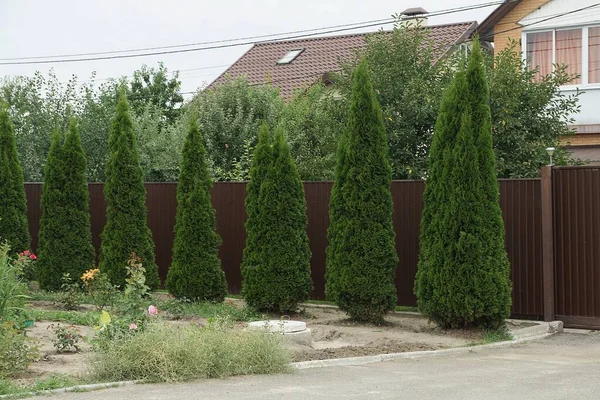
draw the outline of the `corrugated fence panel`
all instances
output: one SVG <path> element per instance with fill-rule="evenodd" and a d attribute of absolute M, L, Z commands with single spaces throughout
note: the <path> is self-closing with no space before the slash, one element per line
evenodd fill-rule
<path fill-rule="evenodd" d="M 511 275 L 513 286 L 513 307 L 512 311 L 514 316 L 540 317 L 543 315 L 542 270 L 541 219 L 541 183 L 539 179 L 524 180 L 500 180 L 500 201 L 505 227 L 505 246 L 511 265 Z"/>
<path fill-rule="evenodd" d="M 506 247 L 512 265 L 514 314 L 520 316 L 537 317 L 542 315 L 541 237 L 540 180 L 500 180 L 501 201 L 506 231 Z M 391 190 L 394 202 L 393 222 L 396 235 L 396 246 L 399 258 L 396 280 L 398 292 L 398 305 L 416 305 L 413 289 L 418 259 L 418 245 L 424 181 L 393 181 Z M 223 240 L 219 255 L 227 278 L 230 293 L 239 294 L 241 290 L 241 275 L 240 268 L 246 236 L 245 231 L 245 183 L 218 182 L 214 184 L 211 194 L 217 217 L 217 230 Z M 325 299 L 325 255 L 327 244 L 327 230 L 329 223 L 328 207 L 332 182 L 306 182 L 304 186 L 307 203 L 308 233 L 312 254 L 311 265 L 313 284 L 312 299 Z M 147 183 L 148 225 L 152 232 L 155 244 L 156 258 L 161 278 L 165 279 L 171 260 L 176 208 L 176 183 Z M 89 184 L 92 238 L 98 252 L 100 247 L 100 236 L 105 223 L 105 204 L 102 184 Z M 41 184 L 26 184 L 30 230 L 35 250 L 39 225 Z M 600 190 L 600 185 L 596 185 L 596 191 Z M 600 302 L 595 309 L 600 310 Z"/>
<path fill-rule="evenodd" d="M 600 167 L 559 167 L 553 169 L 555 256 L 555 304 L 557 317 L 572 327 L 600 328 L 600 182 Z"/>
<path fill-rule="evenodd" d="M 393 220 L 394 229 L 396 234 L 396 247 L 399 261 L 395 279 L 398 299 L 398 305 L 409 306 L 416 306 L 416 298 L 413 292 L 418 260 L 419 248 L 420 223 L 423 206 L 423 201 L 424 181 L 393 181 L 391 188 L 392 195 L 394 203 Z"/>
<path fill-rule="evenodd" d="M 212 202 L 216 211 L 217 223 L 217 231 L 222 239 L 222 245 L 219 254 L 229 287 L 229 292 L 233 294 L 239 294 L 241 291 L 241 284 L 242 280 L 240 267 L 246 238 L 245 225 L 246 218 L 245 205 L 245 184 L 236 182 L 220 182 L 214 184 L 211 193 Z"/>

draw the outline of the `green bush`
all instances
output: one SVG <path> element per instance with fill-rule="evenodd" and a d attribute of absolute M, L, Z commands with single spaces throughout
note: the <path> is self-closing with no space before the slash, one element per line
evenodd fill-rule
<path fill-rule="evenodd" d="M 504 247 L 504 228 L 499 202 L 499 192 L 495 169 L 495 161 L 492 146 L 491 119 L 489 104 L 489 92 L 484 72 L 483 60 L 480 47 L 476 40 L 466 69 L 458 72 L 453 85 L 444 98 L 436 127 L 430 161 L 430 176 L 426 184 L 424 199 L 425 205 L 422 218 L 421 251 L 415 288 L 420 310 L 443 327 L 481 326 L 494 329 L 500 328 L 510 313 L 511 300 L 509 275 L 510 267 Z"/>
<path fill-rule="evenodd" d="M 249 248 L 245 254 L 244 268 L 249 279 L 244 282 L 244 298 L 249 305 L 259 310 L 282 312 L 296 312 L 299 303 L 308 299 L 312 286 L 310 274 L 310 262 L 311 254 L 306 229 L 307 225 L 306 206 L 303 187 L 282 130 L 278 129 L 275 134 L 274 144 L 264 149 L 271 152 L 271 157 L 265 158 L 256 156 L 255 160 L 269 160 L 269 164 L 260 165 L 254 164 L 251 171 L 258 172 L 263 168 L 265 172 L 260 187 L 254 186 L 248 192 L 247 207 L 256 205 L 256 209 L 248 209 L 248 225 L 257 227 L 256 231 L 248 230 L 248 236 L 253 235 L 253 248 Z M 265 135 L 262 131 L 260 140 L 264 141 Z"/>
<path fill-rule="evenodd" d="M 109 144 L 111 155 L 106 168 L 105 200 L 107 205 L 106 212 L 106 223 L 102 236 L 99 270 L 108 275 L 112 283 L 123 287 L 125 282 L 127 261 L 132 251 L 141 257 L 147 272 L 147 283 L 152 289 L 156 289 L 159 285 L 158 269 L 155 263 L 154 246 L 151 233 L 147 225 L 147 212 L 145 204 L 146 191 L 143 182 L 143 175 L 139 162 L 139 158 L 136 146 L 136 138 L 124 91 L 120 90 L 116 114 L 112 122 L 110 131 Z"/>
<path fill-rule="evenodd" d="M 14 129 L 9 117 L 8 110 L 0 103 L 0 240 L 7 240 L 11 248 L 17 253 L 29 249 L 30 241 L 28 229 L 26 200 L 23 177 L 23 171 L 20 165 L 15 142 Z"/>
<path fill-rule="evenodd" d="M 0 326 L 0 378 L 5 378 L 14 376 L 26 370 L 29 365 L 38 358 L 39 354 L 37 347 L 32 344 L 27 337 L 17 330 L 9 323 L 2 323 Z"/>
<path fill-rule="evenodd" d="M 371 84 L 366 61 L 363 60 L 355 73 L 347 127 L 340 145 L 335 181 L 330 203 L 329 247 L 327 251 L 327 277 L 326 288 L 328 299 L 333 301 L 352 318 L 361 321 L 380 323 L 387 312 L 393 310 L 396 304 L 396 293 L 394 278 L 398 260 L 395 247 L 395 236 L 392 224 L 391 170 L 388 160 L 387 140 L 381 112 Z"/>
<path fill-rule="evenodd" d="M 11 251 L 9 244 L 5 242 L 0 244 L 0 323 L 4 323 L 12 320 L 15 311 L 23 306 L 26 297 L 25 295 L 27 288 L 23 280 L 22 264 L 13 261 L 9 255 Z"/>
<path fill-rule="evenodd" d="M 227 292 L 227 285 L 218 255 L 218 250 L 222 240 L 216 231 L 216 213 L 211 203 L 210 192 L 212 181 L 209 175 L 205 157 L 205 151 L 196 120 L 191 118 L 187 138 L 184 146 L 181 170 L 177 191 L 177 210 L 172 263 L 167 275 L 166 288 L 177 298 L 186 298 L 192 300 L 222 302 Z"/>
<path fill-rule="evenodd" d="M 279 336 L 235 330 L 229 325 L 213 324 L 206 327 L 174 327 L 159 323 L 148 325 L 147 330 L 108 343 L 107 347 L 97 353 L 90 366 L 93 374 L 97 379 L 112 381 L 140 379 L 155 382 L 174 382 L 205 378 L 219 378 L 237 375 L 278 373 L 286 371 L 290 355 L 279 345 Z"/>

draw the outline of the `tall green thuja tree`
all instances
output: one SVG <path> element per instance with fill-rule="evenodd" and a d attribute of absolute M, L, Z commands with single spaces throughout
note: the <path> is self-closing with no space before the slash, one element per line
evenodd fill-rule
<path fill-rule="evenodd" d="M 13 126 L 10 120 L 8 112 L 4 106 L 0 103 L 0 240 L 6 240 L 10 245 L 12 250 L 19 252 L 29 248 L 30 241 L 27 218 L 27 209 L 23 176 L 23 171 L 20 165 L 17 152 Z"/>
<path fill-rule="evenodd" d="M 488 89 L 484 74 L 480 45 L 475 42 L 465 71 L 463 66 L 444 100 L 438 120 L 430 161 L 431 167 L 426 189 L 421 238 L 421 256 L 416 284 L 416 291 L 420 310 L 442 326 L 459 327 L 471 325 L 493 328 L 501 327 L 510 312 L 510 295 L 509 266 L 504 247 L 503 223 L 499 206 L 498 191 L 491 140 L 491 130 Z"/>
<path fill-rule="evenodd" d="M 266 233 L 271 227 L 266 227 L 260 206 L 260 191 L 273 162 L 272 140 L 268 125 L 263 122 L 258 135 L 258 142 L 253 154 L 250 172 L 250 179 L 246 187 L 246 196 L 245 203 L 247 218 L 245 226 L 246 230 L 246 241 L 241 268 L 243 280 L 242 289 L 242 294 L 248 303 L 254 305 L 263 304 L 260 279 L 257 270 L 262 258 L 263 248 L 266 239 Z"/>
<path fill-rule="evenodd" d="M 483 195 L 480 199 L 483 205 L 483 223 L 484 259 L 488 269 L 489 278 L 487 295 L 485 299 L 484 314 L 480 320 L 484 325 L 496 326 L 503 324 L 505 319 L 509 317 L 512 303 L 510 276 L 510 264 L 505 248 L 505 234 L 503 218 L 499 202 L 499 187 L 497 179 L 495 156 L 492 140 L 492 120 L 490 106 L 490 92 L 485 72 L 483 55 L 479 40 L 475 38 L 467 69 L 467 78 L 473 125 L 474 142 L 477 148 L 478 159 Z"/>
<path fill-rule="evenodd" d="M 248 292 L 253 294 L 246 297 L 249 304 L 259 310 L 283 312 L 295 312 L 299 303 L 308 300 L 312 286 L 310 274 L 310 262 L 311 254 L 306 230 L 307 226 L 306 204 L 303 187 L 294 162 L 291 157 L 290 148 L 284 137 L 283 129 L 276 129 L 272 151 L 273 158 L 260 189 L 258 216 L 261 220 L 261 226 L 264 230 L 264 239 L 260 244 L 261 250 L 254 266 L 254 287 Z"/>
<path fill-rule="evenodd" d="M 427 315 L 432 315 L 433 299 L 436 287 L 435 281 L 438 277 L 436 271 L 446 260 L 445 248 L 443 242 L 446 236 L 441 225 L 450 199 L 452 187 L 444 173 L 452 164 L 452 153 L 456 139 L 462 123 L 462 116 L 467 107 L 467 87 L 465 71 L 461 68 L 457 73 L 451 86 L 446 92 L 441 104 L 436 125 L 429 157 L 429 172 L 426 182 L 424 193 L 424 206 L 422 214 L 419 247 L 420 252 L 415 285 L 415 292 L 420 310 Z"/>
<path fill-rule="evenodd" d="M 186 141 L 183 149 L 181 171 L 178 184 L 177 197 L 178 202 L 173 253 L 173 260 L 167 276 L 166 286 L 170 293 L 179 298 L 186 298 L 192 300 L 206 300 L 216 302 L 222 302 L 227 292 L 227 285 L 218 255 L 218 250 L 221 243 L 220 237 L 216 231 L 216 213 L 211 203 L 210 192 L 212 181 L 209 175 L 204 148 L 196 119 L 191 117 Z"/>
<path fill-rule="evenodd" d="M 64 196 L 65 168 L 62 155 L 63 149 L 62 140 L 63 136 L 57 127 L 52 136 L 52 140 L 45 168 L 41 205 L 41 214 L 38 249 L 37 277 L 41 288 L 45 290 L 55 291 L 60 289 L 63 270 L 63 254 L 67 249 L 68 245 L 65 240 L 70 227 L 64 224 L 65 211 L 64 206 L 65 200 Z"/>
<path fill-rule="evenodd" d="M 89 207 L 89 200 L 87 166 L 87 159 L 83 149 L 80 136 L 75 119 L 71 119 L 68 131 L 62 151 L 62 163 L 65 167 L 64 172 L 64 185 L 63 189 L 64 203 L 63 207 L 65 211 L 63 223 L 67 230 L 65 238 L 66 248 L 63 254 L 63 272 L 69 273 L 74 279 L 79 279 L 84 272 L 95 265 L 95 251 L 92 241 Z"/>
<path fill-rule="evenodd" d="M 335 190 L 330 202 L 333 219 L 330 223 L 329 235 L 334 241 L 328 252 L 329 260 L 327 266 L 334 269 L 328 276 L 334 279 L 328 287 L 328 294 L 332 293 L 337 305 L 354 319 L 379 323 L 387 313 L 396 306 L 396 293 L 394 278 L 398 260 L 395 247 L 395 235 L 392 224 L 391 170 L 388 158 L 387 138 L 380 109 L 369 76 L 367 64 L 364 59 L 355 72 L 347 127 L 340 152 L 336 175 Z"/>
<path fill-rule="evenodd" d="M 111 124 L 109 139 L 110 157 L 106 167 L 105 200 L 107 205 L 106 212 L 106 224 L 103 231 L 100 258 L 100 270 L 107 273 L 112 283 L 123 286 L 125 282 L 126 272 L 126 265 L 131 253 L 135 252 L 141 258 L 146 271 L 146 282 L 153 290 L 159 286 L 159 280 L 157 267 L 155 263 L 154 248 L 151 233 L 147 225 L 147 212 L 145 204 L 146 191 L 143 182 L 143 173 L 139 163 L 139 158 L 136 146 L 136 138 L 124 90 L 120 89 L 116 115 Z"/>

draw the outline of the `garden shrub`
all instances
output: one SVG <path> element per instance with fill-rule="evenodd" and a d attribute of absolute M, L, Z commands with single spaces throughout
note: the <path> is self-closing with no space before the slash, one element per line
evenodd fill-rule
<path fill-rule="evenodd" d="M 29 365 L 38 358 L 39 354 L 37 347 L 22 333 L 13 327 L 11 323 L 4 322 L 0 322 L 0 379 L 14 376 L 26 370 Z"/>
<path fill-rule="evenodd" d="M 186 298 L 192 300 L 222 302 L 227 292 L 227 284 L 218 254 L 221 239 L 216 230 L 216 213 L 211 203 L 210 190 L 212 186 L 212 181 L 209 175 L 201 136 L 195 118 L 191 118 L 186 141 L 183 150 L 181 172 L 179 179 L 177 191 L 177 210 L 172 263 L 167 275 L 166 286 L 170 293 L 177 298 Z"/>
<path fill-rule="evenodd" d="M 7 109 L 0 103 L 0 238 L 7 241 L 12 249 L 17 253 L 28 249 L 30 241 L 27 218 L 27 209 L 23 177 L 23 171 L 20 165 L 17 152 L 13 126 L 10 120 Z"/>
<path fill-rule="evenodd" d="M 25 294 L 27 289 L 26 285 L 23 281 L 23 276 L 22 263 L 18 261 L 13 261 L 10 256 L 11 250 L 10 245 L 6 242 L 0 244 L 0 324 L 12 321 L 15 310 L 22 307 L 26 298 Z"/>
<path fill-rule="evenodd" d="M 111 124 L 109 143 L 111 155 L 106 167 L 106 181 L 104 189 L 106 204 L 106 223 L 102 235 L 99 269 L 108 275 L 112 283 L 124 287 L 126 275 L 126 262 L 133 251 L 142 259 L 147 271 L 147 283 L 152 289 L 156 289 L 159 285 L 158 269 L 155 263 L 154 246 L 151 233 L 147 225 L 147 210 L 145 204 L 146 191 L 143 182 L 143 173 L 139 163 L 139 158 L 136 146 L 136 138 L 124 91 L 120 89 L 116 115 Z"/>
<path fill-rule="evenodd" d="M 387 140 L 381 112 L 370 81 L 366 62 L 364 59 L 355 71 L 351 102 L 346 130 L 340 144 L 336 177 L 330 201 L 330 224 L 328 232 L 329 246 L 327 252 L 327 276 L 326 288 L 328 299 L 333 301 L 352 318 L 361 321 L 380 323 L 387 312 L 393 310 L 396 304 L 396 293 L 394 278 L 398 260 L 395 247 L 395 235 L 392 224 L 391 168 L 389 164 Z"/>
<path fill-rule="evenodd" d="M 268 158 L 254 157 L 259 160 L 269 160 L 270 164 L 253 165 L 253 171 L 261 173 L 260 168 L 265 168 L 263 178 L 260 187 L 254 187 L 248 193 L 250 206 L 257 206 L 252 212 L 248 211 L 249 218 L 248 225 L 258 228 L 254 232 L 254 248 L 245 253 L 248 257 L 244 265 L 249 279 L 245 282 L 244 297 L 249 305 L 259 310 L 282 312 L 295 312 L 299 303 L 308 300 L 312 286 L 310 274 L 310 262 L 311 254 L 306 230 L 307 226 L 306 205 L 303 186 L 290 152 L 290 148 L 285 139 L 282 129 L 278 129 L 275 134 L 273 145 L 268 147 L 272 155 Z M 258 198 L 250 198 L 256 195 L 258 190 Z M 250 214 L 254 220 L 250 222 Z"/>
<path fill-rule="evenodd" d="M 97 269 L 91 269 L 87 271 L 81 276 L 84 286 L 86 296 L 96 308 L 99 312 L 108 307 L 113 307 L 115 303 L 117 296 L 118 287 L 111 284 L 107 275 L 101 272 Z"/>
<path fill-rule="evenodd" d="M 219 378 L 237 375 L 278 373 L 286 371 L 290 356 L 280 345 L 278 336 L 237 330 L 226 324 L 212 324 L 205 327 L 188 326 L 184 327 L 174 327 L 159 323 L 149 324 L 146 330 L 126 337 L 122 340 L 107 342 L 108 346 L 97 352 L 90 365 L 93 375 L 98 379 L 109 381 L 134 380 L 139 379 L 154 382 L 174 382 L 205 378 Z"/>
<path fill-rule="evenodd" d="M 511 300 L 509 275 L 510 266 L 504 247 L 504 228 L 499 202 L 499 193 L 492 147 L 491 116 L 489 106 L 489 91 L 484 72 L 483 60 L 479 43 L 475 41 L 466 69 L 462 66 L 443 101 L 437 123 L 430 158 L 430 174 L 426 184 L 422 222 L 420 257 L 415 288 L 420 310 L 443 327 L 481 326 L 494 329 L 500 328 L 510 313 Z"/>

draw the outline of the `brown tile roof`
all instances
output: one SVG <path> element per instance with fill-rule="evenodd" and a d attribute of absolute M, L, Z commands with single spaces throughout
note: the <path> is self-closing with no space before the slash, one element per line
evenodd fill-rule
<path fill-rule="evenodd" d="M 350 59 L 356 51 L 365 46 L 365 37 L 368 33 L 357 34 L 260 43 L 256 44 L 207 87 L 212 88 L 226 80 L 242 76 L 246 76 L 251 84 L 262 84 L 269 82 L 280 88 L 281 95 L 285 98 L 289 98 L 294 90 L 303 86 L 313 84 L 324 76 L 328 72 L 339 71 L 339 59 Z M 444 25 L 428 26 L 431 36 L 437 48 L 442 49 L 442 53 L 446 53 L 453 45 L 470 36 L 477 26 L 476 21 Z M 292 63 L 278 65 L 277 61 L 283 57 L 287 52 L 296 49 L 305 49 Z"/>

